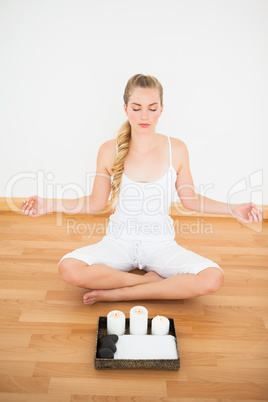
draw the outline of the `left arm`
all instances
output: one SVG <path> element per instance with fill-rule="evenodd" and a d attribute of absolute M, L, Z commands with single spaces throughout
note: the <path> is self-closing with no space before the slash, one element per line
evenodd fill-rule
<path fill-rule="evenodd" d="M 214 200 L 196 193 L 190 169 L 189 160 L 189 155 L 187 147 L 184 142 L 180 141 L 177 145 L 176 149 L 176 153 L 181 161 L 181 165 L 177 175 L 176 188 L 177 192 L 182 204 L 185 208 L 203 213 L 222 214 L 228 214 L 236 216 L 241 221 L 245 223 L 254 222 L 262 221 L 262 211 L 260 211 L 257 205 L 253 203 L 233 204 L 229 204 L 217 201 Z"/>

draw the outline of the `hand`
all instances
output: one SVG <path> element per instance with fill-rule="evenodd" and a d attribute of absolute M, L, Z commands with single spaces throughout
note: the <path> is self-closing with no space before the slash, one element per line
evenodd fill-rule
<path fill-rule="evenodd" d="M 263 217 L 263 213 L 256 204 L 252 203 L 245 203 L 241 204 L 237 204 L 232 206 L 231 207 L 232 214 L 236 216 L 240 221 L 244 223 L 257 222 L 262 221 Z"/>
<path fill-rule="evenodd" d="M 33 196 L 28 198 L 28 200 L 25 200 L 22 205 L 22 212 L 30 217 L 39 217 L 49 212 L 53 212 L 53 206 L 52 201 L 49 201 L 41 197 L 35 196 Z"/>

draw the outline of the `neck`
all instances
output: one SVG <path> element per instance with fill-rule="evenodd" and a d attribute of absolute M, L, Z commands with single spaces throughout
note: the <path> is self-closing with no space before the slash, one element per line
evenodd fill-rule
<path fill-rule="evenodd" d="M 149 151 L 153 149 L 158 143 L 159 137 L 155 132 L 147 133 L 143 133 L 131 131 L 130 145 L 130 149 L 140 153 L 144 153 Z"/>

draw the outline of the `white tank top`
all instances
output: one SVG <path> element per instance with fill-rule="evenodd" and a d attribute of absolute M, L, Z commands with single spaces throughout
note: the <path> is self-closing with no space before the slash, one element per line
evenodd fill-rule
<path fill-rule="evenodd" d="M 176 194 L 175 182 L 177 178 L 177 174 L 172 164 L 171 144 L 169 136 L 167 136 L 169 145 L 170 164 L 165 174 L 158 180 L 146 183 L 133 181 L 126 176 L 123 171 L 118 202 L 115 212 L 110 216 L 108 225 L 106 229 L 106 235 L 110 237 L 131 240 L 148 240 L 152 241 L 174 240 L 175 234 L 173 223 L 173 219 L 169 215 L 169 211 L 170 205 Z"/>

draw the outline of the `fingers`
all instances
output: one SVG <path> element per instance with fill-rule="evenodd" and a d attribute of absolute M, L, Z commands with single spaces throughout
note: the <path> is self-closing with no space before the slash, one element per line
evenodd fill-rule
<path fill-rule="evenodd" d="M 33 207 L 35 201 L 28 199 L 30 200 L 25 200 L 22 205 L 22 212 L 25 214 L 30 216 L 33 215 L 34 212 Z"/>
<path fill-rule="evenodd" d="M 247 217 L 238 216 L 240 220 L 244 223 L 256 223 L 262 221 L 263 217 L 263 212 L 259 209 L 257 205 L 253 204 L 251 204 L 249 210 L 245 213 L 247 213 Z"/>
<path fill-rule="evenodd" d="M 263 215 L 262 211 L 257 208 L 257 210 L 254 205 L 251 210 L 248 214 L 249 218 L 249 222 L 258 222 L 262 220 L 263 219 Z"/>

